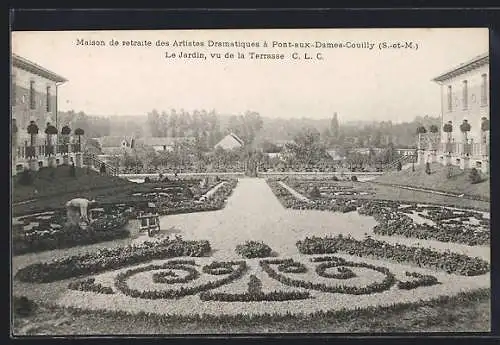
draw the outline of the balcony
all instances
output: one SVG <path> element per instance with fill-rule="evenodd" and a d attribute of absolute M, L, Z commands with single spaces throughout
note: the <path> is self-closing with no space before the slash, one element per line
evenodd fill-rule
<path fill-rule="evenodd" d="M 472 151 L 473 146 L 472 144 L 466 143 L 467 144 L 462 144 L 462 148 L 461 153 L 465 155 L 469 156 L 473 155 L 472 154 L 473 149 Z"/>

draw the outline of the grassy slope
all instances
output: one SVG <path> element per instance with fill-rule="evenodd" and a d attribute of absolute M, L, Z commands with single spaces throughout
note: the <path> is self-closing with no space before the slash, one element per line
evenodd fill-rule
<path fill-rule="evenodd" d="M 451 167 L 454 175 L 450 178 L 447 177 L 448 168 L 439 164 L 431 164 L 431 175 L 425 174 L 425 166 L 416 166 L 414 172 L 410 169 L 399 171 L 389 172 L 375 179 L 374 182 L 425 188 L 459 194 L 463 194 L 471 196 L 479 196 L 489 200 L 490 196 L 490 190 L 489 179 L 477 184 L 471 184 L 468 177 L 470 171 L 463 171 L 457 167 Z"/>
<path fill-rule="evenodd" d="M 76 177 L 70 176 L 70 167 L 66 166 L 61 166 L 56 168 L 44 168 L 34 174 L 34 179 L 32 185 L 25 186 L 18 183 L 20 175 L 13 177 L 12 184 L 12 195 L 14 203 L 29 200 L 35 198 L 40 198 L 57 195 L 65 193 L 84 193 L 93 189 L 106 188 L 116 186 L 123 186 L 131 183 L 118 177 L 108 176 L 103 176 L 92 170 L 76 168 Z"/>

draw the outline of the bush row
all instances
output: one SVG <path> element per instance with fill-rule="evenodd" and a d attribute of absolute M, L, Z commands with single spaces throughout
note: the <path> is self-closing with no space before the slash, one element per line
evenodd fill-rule
<path fill-rule="evenodd" d="M 472 276 L 481 275 L 487 273 L 490 269 L 489 263 L 479 258 L 451 252 L 447 251 L 441 252 L 428 248 L 412 247 L 398 244 L 392 245 L 386 242 L 375 240 L 369 237 L 363 240 L 357 240 L 349 236 L 346 237 L 341 234 L 335 237 L 313 237 L 297 242 L 297 247 L 300 253 L 307 254 L 328 254 L 340 252 L 361 257 L 372 257 L 378 259 L 385 259 L 401 263 L 407 263 L 416 265 L 420 267 L 424 267 L 441 270 L 450 273 L 467 276 Z"/>
<path fill-rule="evenodd" d="M 25 232 L 19 231 L 13 231 L 12 245 L 13 255 L 20 255 L 28 253 L 57 249 L 74 247 L 80 245 L 85 245 L 125 238 L 129 237 L 129 231 L 123 228 L 128 224 L 128 217 L 124 216 L 118 216 L 108 215 L 92 223 L 84 229 L 77 225 L 64 225 L 56 229 L 51 229 L 49 224 L 47 229 L 44 224 L 33 228 L 32 231 Z"/>
<path fill-rule="evenodd" d="M 20 269 L 16 274 L 16 279 L 25 282 L 30 282 L 43 283 L 56 281 L 83 275 L 93 274 L 109 270 L 113 270 L 157 259 L 163 259 L 172 257 L 185 256 L 199 257 L 207 255 L 211 250 L 209 242 L 205 240 L 197 241 L 185 241 L 178 237 L 174 239 L 166 239 L 158 243 L 154 243 L 146 242 L 141 245 L 131 245 L 123 247 L 113 248 L 104 248 L 97 251 L 81 255 L 69 256 L 47 262 L 35 263 Z"/>

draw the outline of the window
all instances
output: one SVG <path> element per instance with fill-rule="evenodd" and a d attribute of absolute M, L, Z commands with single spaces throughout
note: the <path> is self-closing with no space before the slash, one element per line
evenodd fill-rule
<path fill-rule="evenodd" d="M 448 107 L 448 111 L 451 112 L 452 110 L 452 87 L 450 84 L 447 89 L 447 93 Z"/>
<path fill-rule="evenodd" d="M 467 80 L 464 80 L 463 83 L 463 93 L 462 100 L 463 108 L 465 111 L 468 107 L 468 95 Z"/>
<path fill-rule="evenodd" d="M 483 106 L 487 105 L 488 99 L 488 89 L 487 74 L 482 74 L 481 94 L 481 105 Z"/>
<path fill-rule="evenodd" d="M 30 81 L 30 107 L 31 109 L 35 109 L 36 107 L 35 90 L 35 81 Z"/>
<path fill-rule="evenodd" d="M 51 111 L 51 104 L 50 100 L 51 94 L 51 87 L 49 86 L 47 86 L 46 91 L 46 111 L 49 112 Z"/>

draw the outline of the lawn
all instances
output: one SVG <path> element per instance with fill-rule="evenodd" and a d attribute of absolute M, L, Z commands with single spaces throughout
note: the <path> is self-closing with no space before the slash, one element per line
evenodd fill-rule
<path fill-rule="evenodd" d="M 488 201 L 474 200 L 438 194 L 429 193 L 424 191 L 412 190 L 401 188 L 395 185 L 382 184 L 375 181 L 358 182 L 348 181 L 311 180 L 287 179 L 285 183 L 307 198 L 311 186 L 320 183 L 348 191 L 353 191 L 356 195 L 325 196 L 321 198 L 328 199 L 334 198 L 343 199 L 360 199 L 383 200 L 388 200 L 406 202 L 417 202 L 435 204 L 458 207 L 473 208 L 486 211 L 490 211 L 490 204 Z M 361 194 L 358 192 L 369 192 L 366 194 Z"/>
<path fill-rule="evenodd" d="M 425 166 L 416 166 L 414 173 L 411 169 L 389 172 L 376 178 L 372 182 L 393 185 L 416 187 L 457 194 L 464 194 L 465 197 L 479 198 L 486 201 L 490 201 L 490 189 L 489 176 L 484 176 L 484 180 L 480 183 L 472 184 L 469 178 L 470 170 L 462 170 L 456 166 L 447 167 L 435 163 L 430 165 L 431 169 L 431 174 L 425 173 Z"/>
<path fill-rule="evenodd" d="M 75 313 L 68 309 L 40 306 L 32 316 L 24 318 L 16 318 L 14 324 L 14 331 L 18 334 L 76 335 L 123 334 L 173 334 L 250 333 L 294 333 L 299 332 L 320 333 L 399 332 L 457 332 L 457 325 L 460 325 L 460 331 L 488 332 L 491 315 L 490 304 L 490 293 L 487 291 L 469 299 L 454 299 L 432 306 L 409 307 L 398 311 L 382 310 L 360 317 L 355 315 L 341 319 L 336 316 L 307 318 L 291 317 L 285 320 L 250 320 L 245 322 L 213 320 L 190 322 L 183 320 L 173 320 L 162 322 L 152 319 L 147 320 L 124 316 L 120 317 L 112 317 L 96 314 Z"/>

